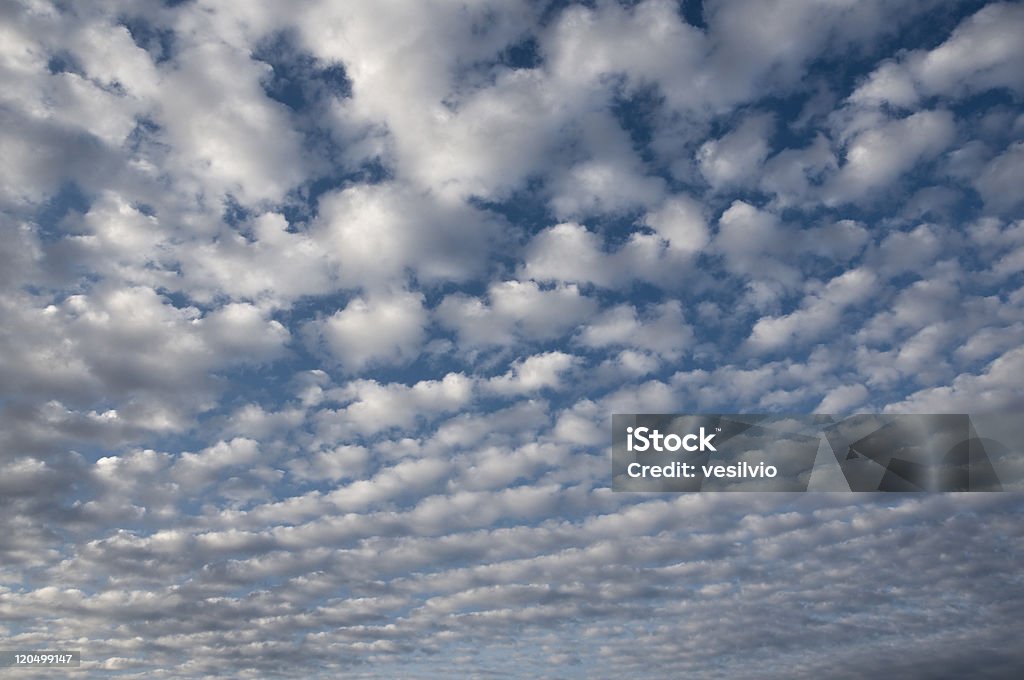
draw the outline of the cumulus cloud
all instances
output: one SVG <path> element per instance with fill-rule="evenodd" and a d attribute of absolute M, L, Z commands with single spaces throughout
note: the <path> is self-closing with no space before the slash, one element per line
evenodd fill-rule
<path fill-rule="evenodd" d="M 839 323 L 843 312 L 847 307 L 863 300 L 870 294 L 877 280 L 870 271 L 855 269 L 836 277 L 823 286 L 820 291 L 812 293 L 805 298 L 798 310 L 780 317 L 766 317 L 755 322 L 748 342 L 755 351 L 768 351 L 797 342 L 813 340 Z"/>
<path fill-rule="evenodd" d="M 685 195 L 677 195 L 668 199 L 655 210 L 648 212 L 644 219 L 645 224 L 655 230 L 657 234 L 667 241 L 670 250 L 685 253 L 698 253 L 706 246 L 709 240 L 708 228 L 700 204 Z"/>
<path fill-rule="evenodd" d="M 857 201 L 867 194 L 890 185 L 919 162 L 934 158 L 952 142 L 954 134 L 954 120 L 948 111 L 919 111 L 905 118 L 883 122 L 856 135 L 845 149 L 845 161 L 826 189 L 827 201 Z"/>
<path fill-rule="evenodd" d="M 1005 213 L 1019 206 L 1022 200 L 1020 193 L 1013 188 L 1024 182 L 1024 142 L 1018 142 L 987 164 L 975 181 L 975 186 L 981 195 L 987 206 L 997 213 Z"/>
<path fill-rule="evenodd" d="M 961 97 L 995 88 L 1005 88 L 1019 92 L 1024 86 L 1024 78 L 1014 64 L 1024 57 L 1024 49 L 1016 38 L 1024 22 L 1024 13 L 1019 5 L 1008 3 L 993 3 L 982 8 L 975 14 L 965 19 L 943 43 L 931 50 L 916 50 L 903 55 L 900 60 L 887 62 L 878 68 L 851 96 L 852 101 L 865 104 L 888 104 L 903 108 L 915 106 L 921 97 L 936 95 Z"/>
<path fill-rule="evenodd" d="M 848 413 L 851 409 L 863 404 L 870 394 L 864 384 L 855 384 L 836 387 L 828 393 L 815 410 L 819 413 L 830 414 L 841 414 Z"/>
<path fill-rule="evenodd" d="M 346 404 L 343 408 L 335 410 L 327 408 L 320 410 L 316 415 L 323 436 L 324 429 L 333 430 L 342 429 L 333 436 L 342 437 L 349 432 L 372 434 L 391 427 L 407 428 L 413 426 L 418 418 L 433 414 L 453 411 L 467 404 L 472 397 L 474 385 L 473 380 L 459 373 L 449 373 L 441 379 L 420 381 L 410 386 L 366 380 L 353 381 L 344 386 L 327 391 L 325 398 L 330 401 L 339 401 Z"/>
<path fill-rule="evenodd" d="M 323 342 L 333 359 L 348 371 L 356 372 L 373 363 L 402 363 L 410 361 L 419 355 L 427 321 L 421 294 L 403 291 L 394 294 L 366 299 L 359 297 L 352 299 L 346 306 L 329 317 L 307 327 L 311 335 Z"/>
<path fill-rule="evenodd" d="M 971 412 L 1004 412 L 1018 410 L 1023 402 L 1020 390 L 1011 377 L 1024 361 L 1024 352 L 1019 348 L 1015 348 L 994 359 L 981 374 L 964 373 L 958 376 L 948 385 L 926 388 L 909 395 L 906 399 L 891 406 L 893 411 L 931 413 L 948 411 Z"/>
<path fill-rule="evenodd" d="M 748 118 L 727 134 L 718 139 L 705 142 L 698 151 L 697 156 L 698 165 L 704 177 L 713 188 L 718 189 L 733 186 L 742 186 L 751 179 L 759 175 L 761 165 L 769 154 L 771 147 L 769 143 L 773 121 L 770 115 L 761 115 Z"/>
<path fill-rule="evenodd" d="M 581 293 L 577 285 L 571 284 L 542 287 L 534 281 L 511 280 L 492 284 L 489 288 L 486 300 L 461 294 L 449 295 L 437 306 L 436 313 L 441 323 L 456 332 L 460 346 L 470 348 L 505 345 L 518 340 L 551 340 L 569 332 L 597 309 L 597 302 Z"/>
<path fill-rule="evenodd" d="M 637 309 L 630 305 L 622 305 L 608 309 L 581 329 L 578 338 L 578 343 L 591 348 L 602 348 L 616 346 L 648 351 L 665 358 L 674 360 L 684 355 L 692 344 L 693 330 L 685 320 L 680 302 L 673 301 L 654 306 L 638 316 Z"/>
<path fill-rule="evenodd" d="M 529 357 L 516 363 L 506 374 L 488 380 L 488 389 L 501 394 L 512 394 L 534 392 L 544 388 L 557 389 L 561 387 L 562 375 L 579 362 L 576 357 L 562 352 L 551 352 Z"/>
<path fill-rule="evenodd" d="M 547 228 L 532 238 L 526 247 L 521 271 L 523 276 L 544 282 L 558 282 L 612 288 L 628 285 L 637 279 L 667 289 L 677 287 L 686 276 L 686 266 L 706 240 L 702 220 L 686 207 L 685 199 L 672 199 L 646 215 L 644 220 L 657 231 L 655 235 L 635 230 L 619 248 L 608 248 L 599 234 L 578 223 L 563 223 Z"/>
<path fill-rule="evenodd" d="M 714 241 L 714 246 L 724 257 L 726 269 L 742 277 L 770 280 L 787 287 L 797 283 L 798 276 L 794 269 L 785 262 L 791 252 L 786 230 L 776 214 L 756 207 L 738 199 L 719 216 L 719 229 Z"/>
<path fill-rule="evenodd" d="M 337 260 L 339 279 L 349 287 L 378 287 L 403 276 L 408 268 L 423 280 L 460 280 L 480 272 L 488 243 L 495 235 L 493 219 L 461 203 L 441 202 L 428 195 L 397 184 L 359 185 L 324 196 L 320 202 L 317 229 L 321 247 L 329 250 Z"/>

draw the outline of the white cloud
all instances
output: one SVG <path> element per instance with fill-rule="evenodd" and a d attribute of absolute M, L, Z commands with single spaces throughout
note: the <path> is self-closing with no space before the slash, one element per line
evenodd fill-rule
<path fill-rule="evenodd" d="M 916 53 L 909 58 L 912 71 L 926 92 L 957 95 L 972 91 L 976 92 L 991 88 L 1004 87 L 1020 90 L 1024 87 L 1024 75 L 1017 66 L 1024 57 L 1024 46 L 1018 38 L 1024 26 L 1024 8 L 1015 3 L 995 3 L 984 7 L 957 27 L 952 36 L 938 47 L 924 54 Z"/>
<path fill-rule="evenodd" d="M 556 195 L 552 200 L 554 211 L 560 217 L 599 214 L 615 214 L 639 207 L 647 207 L 656 203 L 664 193 L 661 179 L 638 176 L 631 172 L 615 159 L 582 162 L 574 166 L 563 176 L 555 180 Z"/>
<path fill-rule="evenodd" d="M 304 13 L 296 19 L 304 45 L 325 62 L 343 62 L 356 96 L 349 109 L 354 118 L 387 127 L 391 154 L 403 180 L 457 200 L 477 192 L 486 194 L 503 185 L 501 153 L 509 154 L 514 176 L 524 176 L 543 156 L 548 125 L 532 104 L 545 99 L 527 76 L 503 76 L 497 89 L 477 95 L 458 80 L 459 71 L 467 65 L 493 59 L 505 46 L 518 40 L 533 12 L 519 2 L 491 2 L 465 7 L 436 2 L 415 4 L 389 3 L 375 6 L 320 4 L 315 12 Z"/>
<path fill-rule="evenodd" d="M 366 468 L 370 458 L 370 453 L 364 446 L 350 445 L 343 445 L 320 451 L 308 459 L 300 459 L 293 461 L 291 468 L 293 473 L 303 479 L 325 479 L 335 481 L 346 479 L 353 479 L 365 473 Z"/>
<path fill-rule="evenodd" d="M 604 311 L 581 329 L 577 337 L 578 343 L 591 348 L 622 347 L 649 351 L 669 360 L 677 360 L 691 349 L 693 342 L 693 330 L 685 321 L 682 306 L 677 300 L 651 306 L 640 316 L 632 305 L 620 305 Z"/>
<path fill-rule="evenodd" d="M 637 83 L 665 82 L 667 95 L 692 104 L 699 95 L 700 88 L 675 87 L 695 70 L 706 49 L 707 40 L 703 33 L 682 21 L 675 5 L 661 0 L 640 3 L 629 9 L 608 2 L 593 8 L 574 6 L 561 14 L 553 30 L 546 35 L 543 47 L 556 83 L 579 97 L 611 74 L 626 73 Z M 638 50 L 631 47 L 644 44 L 646 49 Z"/>
<path fill-rule="evenodd" d="M 725 265 L 731 272 L 744 277 L 773 280 L 787 286 L 796 285 L 798 274 L 782 260 L 790 251 L 790 243 L 786 231 L 775 214 L 757 208 L 738 199 L 719 217 L 719 229 L 714 241 L 714 248 L 725 256 Z"/>
<path fill-rule="evenodd" d="M 942 234 L 933 226 L 922 224 L 907 232 L 899 231 L 888 234 L 878 245 L 877 250 L 868 257 L 875 270 L 885 277 L 891 277 L 903 272 L 923 270 L 937 258 L 943 249 Z"/>
<path fill-rule="evenodd" d="M 984 200 L 987 208 L 996 213 L 1008 212 L 1019 206 L 1024 200 L 1019 189 L 1024 183 L 1024 142 L 1018 142 L 988 163 L 973 183 Z"/>
<path fill-rule="evenodd" d="M 266 319 L 259 309 L 249 304 L 233 303 L 221 307 L 207 315 L 202 321 L 201 331 L 209 344 L 230 355 L 249 359 L 258 358 L 270 358 L 279 353 L 290 338 L 289 332 L 280 322 Z"/>
<path fill-rule="evenodd" d="M 717 77 L 712 81 L 719 91 L 714 100 L 733 102 L 783 86 L 795 84 L 805 74 L 807 61 L 822 53 L 842 53 L 851 46 L 878 39 L 887 34 L 896 34 L 905 23 L 913 22 L 933 8 L 934 2 L 916 2 L 896 8 L 879 0 L 856 2 L 848 0 L 826 4 L 807 0 L 795 2 L 761 2 L 757 0 L 742 0 L 738 2 L 711 3 L 705 10 L 706 20 L 711 28 L 714 48 L 710 56 L 709 70 Z"/>
<path fill-rule="evenodd" d="M 215 189 L 219 195 L 232 194 L 244 203 L 280 202 L 288 190 L 300 183 L 305 175 L 299 137 L 292 129 L 284 106 L 267 98 L 259 82 L 268 67 L 251 59 L 250 55 L 216 42 L 204 42 L 183 52 L 176 61 L 174 69 L 165 73 L 160 86 L 161 97 L 156 103 L 155 114 L 173 151 L 168 160 L 185 172 L 194 174 L 205 190 Z"/>
<path fill-rule="evenodd" d="M 925 388 L 910 395 L 906 398 L 887 407 L 887 411 L 902 413 L 984 413 L 1007 412 L 1019 409 L 1024 402 L 1024 394 L 1016 377 L 1024 370 L 1024 348 L 1013 348 L 994 360 L 979 374 L 964 373 L 956 377 L 947 385 Z"/>
<path fill-rule="evenodd" d="M 749 347 L 756 352 L 768 352 L 816 340 L 829 331 L 839 331 L 837 327 L 846 309 L 865 300 L 877 286 L 877 279 L 872 272 L 864 269 L 852 269 L 832 279 L 817 291 L 810 292 L 803 300 L 799 309 L 787 315 L 776 317 L 763 317 L 756 322 L 747 341 Z"/>
<path fill-rule="evenodd" d="M 862 105 L 874 105 L 889 104 L 893 106 L 908 109 L 916 106 L 919 98 L 912 75 L 902 66 L 896 62 L 886 62 L 877 68 L 868 78 L 850 97 L 850 101 Z"/>
<path fill-rule="evenodd" d="M 603 251 L 600 237 L 579 224 L 563 223 L 545 230 L 533 238 L 527 248 L 523 271 L 527 276 L 540 280 L 564 281 L 610 285 L 620 275 L 609 264 L 610 256 Z"/>
<path fill-rule="evenodd" d="M 554 351 L 528 357 L 515 363 L 505 375 L 492 377 L 487 383 L 487 388 L 499 394 L 508 395 L 529 393 L 545 389 L 560 390 L 563 376 L 580 362 L 578 358 L 563 352 Z"/>
<path fill-rule="evenodd" d="M 1005 88 L 1019 92 L 1024 90 L 1024 76 L 1016 65 L 1024 58 L 1024 47 L 1018 37 L 1024 27 L 1024 10 L 1015 3 L 991 3 L 962 21 L 949 38 L 933 50 L 911 50 L 895 61 L 888 61 L 879 66 L 851 96 L 850 101 L 863 105 L 887 104 L 903 108 L 914 108 L 922 97 L 937 95 L 958 98 L 996 88 Z"/>
<path fill-rule="evenodd" d="M 402 291 L 368 298 L 355 297 L 342 309 L 330 316 L 307 327 L 314 337 L 322 341 L 334 360 L 348 371 L 357 372 L 375 364 L 406 363 L 416 358 L 420 353 L 428 319 L 421 294 L 407 291 Z"/>
<path fill-rule="evenodd" d="M 402 279 L 409 270 L 424 282 L 443 280 L 464 280 L 482 271 L 489 246 L 496 236 L 496 226 L 492 218 L 458 201 L 442 201 L 397 183 L 357 185 L 321 198 L 319 214 L 314 230 L 319 248 L 326 249 L 337 262 L 337 276 L 345 287 L 378 288 Z"/>
<path fill-rule="evenodd" d="M 698 253 L 705 248 L 709 240 L 709 232 L 700 204 L 688 196 L 676 195 L 667 199 L 656 209 L 648 212 L 644 218 L 644 223 L 653 229 L 659 236 L 667 241 L 670 251 L 686 254 Z"/>
<path fill-rule="evenodd" d="M 826 201 L 830 203 L 857 202 L 872 192 L 888 188 L 906 172 L 922 161 L 930 160 L 947 148 L 953 140 L 955 128 L 952 114 L 947 111 L 920 111 L 905 118 L 882 122 L 857 134 L 846 147 L 844 162 L 838 173 L 825 188 Z"/>
<path fill-rule="evenodd" d="M 330 493 L 326 498 L 339 509 L 343 511 L 357 510 L 400 496 L 405 495 L 414 490 L 432 486 L 443 479 L 450 472 L 451 464 L 446 461 L 433 459 L 401 461 L 393 466 L 385 469 L 369 479 L 357 480 Z"/>
<path fill-rule="evenodd" d="M 391 428 L 411 428 L 419 418 L 456 410 L 467 405 L 473 397 L 475 381 L 460 373 L 450 373 L 439 380 L 424 380 L 409 386 L 396 383 L 382 383 L 372 380 L 355 380 L 341 387 L 328 390 L 326 396 L 331 401 L 345 402 L 345 407 L 335 410 L 323 409 L 316 415 L 321 437 L 327 437 L 330 442 L 340 441 L 353 433 L 372 434 Z"/>
<path fill-rule="evenodd" d="M 870 396 L 867 389 L 863 384 L 841 385 L 830 391 L 814 410 L 815 413 L 832 414 L 844 414 L 863 403 Z"/>
<path fill-rule="evenodd" d="M 231 305 L 202 314 L 196 307 L 176 308 L 150 288 L 101 286 L 91 292 L 69 296 L 62 301 L 39 309 L 28 296 L 9 300 L 0 309 L 5 321 L 18 326 L 20 333 L 1 339 L 0 370 L 4 383 L 17 388 L 21 398 L 57 399 L 71 406 L 106 409 L 114 402 L 118 417 L 106 424 L 114 428 L 174 429 L 182 426 L 186 415 L 209 408 L 215 389 L 210 375 L 238 365 L 265 361 L 279 357 L 290 337 L 286 328 L 249 305 Z"/>
<path fill-rule="evenodd" d="M 233 230 L 219 234 L 214 238 L 180 250 L 175 253 L 181 264 L 185 280 L 183 284 L 197 299 L 209 299 L 226 294 L 233 298 L 277 306 L 286 306 L 300 296 L 325 294 L 337 289 L 332 253 L 314 236 L 306 232 L 289 230 L 289 226 L 282 214 L 266 213 L 252 220 L 250 237 Z"/>
<path fill-rule="evenodd" d="M 558 219 L 582 218 L 591 215 L 620 214 L 641 208 L 649 208 L 660 201 L 665 191 L 665 183 L 660 177 L 648 176 L 633 148 L 632 140 L 612 116 L 590 113 L 584 115 L 575 125 L 579 128 L 577 145 L 589 156 L 560 171 L 554 171 L 550 181 L 551 205 Z"/>
<path fill-rule="evenodd" d="M 230 441 L 222 441 L 197 453 L 182 453 L 169 472 L 175 480 L 195 490 L 197 486 L 210 482 L 217 474 L 223 470 L 245 465 L 251 465 L 257 461 L 260 453 L 258 443 L 248 438 L 236 438 Z"/>
<path fill-rule="evenodd" d="M 712 188 L 719 190 L 733 186 L 743 186 L 760 174 L 761 166 L 770 152 L 769 139 L 775 122 L 771 115 L 755 115 L 747 118 L 735 128 L 721 138 L 705 142 L 697 152 L 697 159 L 701 172 Z"/>
<path fill-rule="evenodd" d="M 871 238 L 867 229 L 861 224 L 853 220 L 842 220 L 818 227 L 806 229 L 801 232 L 802 248 L 805 252 L 839 262 L 854 260 L 861 254 Z"/>
<path fill-rule="evenodd" d="M 493 284 L 488 289 L 487 300 L 459 294 L 447 296 L 437 308 L 436 314 L 441 323 L 456 332 L 460 346 L 470 348 L 505 345 L 519 338 L 526 341 L 555 339 L 570 332 L 596 309 L 597 303 L 580 292 L 577 286 L 570 284 L 558 285 L 552 288 L 543 288 L 535 282 L 511 280 Z"/>
<path fill-rule="evenodd" d="M 836 170 L 838 162 L 825 135 L 818 134 L 809 146 L 799 149 L 784 149 L 770 158 L 764 166 L 760 179 L 760 188 L 774 195 L 776 201 L 781 208 L 808 203 L 812 205 L 816 200 L 817 187 L 820 182 Z"/>
<path fill-rule="evenodd" d="M 554 281 L 594 285 L 605 289 L 625 285 L 634 280 L 641 280 L 663 288 L 678 288 L 686 278 L 688 262 L 694 257 L 691 248 L 700 240 L 700 223 L 695 221 L 687 222 L 693 215 L 683 215 L 679 209 L 662 206 L 659 210 L 667 210 L 674 214 L 657 212 L 646 216 L 646 220 L 654 219 L 661 229 L 675 231 L 676 245 L 672 245 L 672 234 L 633 232 L 625 243 L 613 251 L 607 250 L 600 235 L 577 223 L 562 223 L 544 230 L 533 237 L 526 247 L 521 271 L 522 276 L 544 282 Z"/>

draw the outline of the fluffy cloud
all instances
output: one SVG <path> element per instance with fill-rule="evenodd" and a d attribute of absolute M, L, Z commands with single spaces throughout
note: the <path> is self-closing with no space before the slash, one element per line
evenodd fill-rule
<path fill-rule="evenodd" d="M 577 223 L 562 223 L 546 229 L 533 237 L 527 245 L 521 270 L 524 276 L 540 281 L 585 284 L 606 288 L 624 286 L 636 280 L 671 289 L 679 286 L 686 277 L 686 268 L 696 251 L 706 243 L 706 229 L 701 218 L 686 206 L 685 199 L 672 199 L 645 215 L 645 221 L 657 231 L 654 235 L 638 231 L 633 232 L 625 243 L 614 249 L 606 248 L 600 235 Z"/>
<path fill-rule="evenodd" d="M 758 208 L 743 201 L 736 200 L 719 218 L 719 230 L 714 242 L 716 249 L 723 254 L 726 267 L 735 274 L 746 277 L 773 280 L 785 286 L 792 286 L 796 281 L 796 272 L 784 261 L 791 252 L 786 231 L 775 214 Z"/>
<path fill-rule="evenodd" d="M 307 327 L 311 335 L 323 342 L 333 359 L 348 371 L 356 372 L 373 363 L 404 363 L 416 358 L 420 351 L 427 321 L 427 314 L 422 302 L 422 295 L 410 292 L 399 292 L 386 296 L 377 296 L 367 299 L 359 297 L 352 299 L 346 306 L 329 317 Z"/>
<path fill-rule="evenodd" d="M 1005 412 L 1017 410 L 1023 405 L 1020 391 L 1012 377 L 1024 362 L 1024 352 L 1019 348 L 1015 348 L 993 360 L 981 374 L 964 373 L 958 376 L 948 385 L 926 388 L 909 395 L 906 399 L 891 406 L 892 411 L 931 413 L 948 411 L 969 412 Z"/>
<path fill-rule="evenodd" d="M 393 427 L 406 428 L 412 427 L 419 418 L 434 413 L 450 412 L 466 405 L 472 397 L 474 384 L 470 378 L 458 373 L 450 373 L 440 380 L 420 381 L 410 386 L 399 384 L 382 384 L 372 380 L 358 380 L 326 392 L 325 397 L 330 401 L 340 401 L 346 404 L 341 410 L 323 409 L 316 415 L 322 434 L 329 430 L 334 432 L 333 437 L 338 440 L 351 432 L 371 434 Z"/>
<path fill-rule="evenodd" d="M 577 358 L 562 352 L 551 352 L 529 357 L 515 364 L 506 374 L 492 378 L 488 383 L 488 388 L 500 394 L 512 394 L 534 392 L 545 388 L 556 389 L 561 387 L 562 375 L 579 362 Z"/>
<path fill-rule="evenodd" d="M 848 145 L 845 152 L 845 162 L 826 190 L 827 200 L 831 202 L 856 201 L 876 190 L 888 187 L 917 163 L 931 159 L 947 148 L 954 138 L 954 124 L 952 115 L 945 111 L 920 111 L 902 119 L 887 121 L 858 133 Z"/>
<path fill-rule="evenodd" d="M 18 391 L 11 395 L 17 398 L 57 399 L 76 406 L 95 406 L 121 402 L 111 424 L 126 421 L 132 427 L 169 429 L 181 426 L 181 417 L 203 406 L 213 393 L 208 372 L 226 369 L 234 364 L 267 361 L 280 355 L 291 336 L 286 328 L 248 304 L 229 305 L 204 315 L 196 307 L 176 308 L 148 287 L 118 288 L 109 287 L 73 296 L 42 308 L 6 305 L 5 322 L 18 325 L 20 332 L 6 336 L 0 366 L 5 384 Z"/>
<path fill-rule="evenodd" d="M 569 284 L 542 288 L 537 282 L 512 280 L 493 284 L 488 289 L 488 300 L 458 294 L 446 297 L 435 310 L 441 323 L 455 331 L 460 345 L 469 348 L 505 345 L 519 338 L 526 340 L 548 340 L 560 337 L 573 329 L 596 309 L 597 303 L 581 293 L 577 285 Z"/>
<path fill-rule="evenodd" d="M 640 316 L 635 308 L 629 305 L 622 305 L 608 309 L 580 330 L 577 342 L 590 348 L 623 347 L 652 352 L 667 359 L 676 360 L 685 354 L 692 344 L 694 330 L 686 323 L 681 305 L 675 301 L 653 306 Z"/>
<path fill-rule="evenodd" d="M 408 268 L 422 280 L 462 280 L 481 271 L 488 243 L 496 235 L 493 219 L 461 203 L 455 202 L 439 202 L 429 195 L 418 193 L 401 184 L 355 186 L 323 197 L 319 205 L 318 225 L 319 247 L 328 249 L 337 260 L 340 280 L 350 287 L 378 287 L 403 276 Z"/>
<path fill-rule="evenodd" d="M 910 51 L 897 62 L 887 62 L 877 69 L 851 96 L 852 101 L 870 104 L 885 103 L 904 108 L 916 105 L 920 97 L 934 95 L 960 97 L 994 88 L 1006 88 L 1020 92 L 1024 85 L 1024 76 L 1012 65 L 1024 58 L 1024 48 L 1016 38 L 1024 24 L 1024 12 L 1019 5 L 1008 3 L 994 3 L 984 7 L 961 23 L 947 40 L 934 49 Z"/>
<path fill-rule="evenodd" d="M 750 117 L 721 138 L 705 142 L 698 151 L 697 158 L 701 172 L 710 185 L 716 189 L 732 186 L 741 186 L 754 177 L 759 175 L 760 167 L 769 153 L 771 148 L 769 142 L 774 121 L 771 116 L 764 115 Z"/>
<path fill-rule="evenodd" d="M 645 224 L 655 230 L 658 235 L 668 242 L 668 247 L 671 251 L 683 253 L 699 253 L 707 244 L 709 240 L 708 228 L 700 204 L 687 196 L 677 195 L 668 199 L 656 209 L 647 213 L 644 219 Z"/>
<path fill-rule="evenodd" d="M 1006 213 L 1019 206 L 1023 200 L 1016 189 L 1024 180 L 1024 142 L 1018 142 L 987 164 L 975 181 L 975 185 L 988 207 L 998 213 Z"/>
<path fill-rule="evenodd" d="M 755 323 L 748 341 L 751 348 L 757 352 L 771 351 L 783 347 L 816 339 L 839 324 L 845 309 L 862 301 L 871 293 L 876 284 L 876 279 L 870 271 L 855 269 L 834 278 L 817 291 L 806 296 L 799 309 L 784 316 L 762 318 Z"/>

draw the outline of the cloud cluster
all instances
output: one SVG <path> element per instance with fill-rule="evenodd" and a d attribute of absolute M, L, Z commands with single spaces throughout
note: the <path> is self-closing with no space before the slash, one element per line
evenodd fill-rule
<path fill-rule="evenodd" d="M 914 497 L 618 494 L 609 491 L 608 416 L 624 412 L 1001 412 L 1024 408 L 1024 122 L 1020 4 L 862 1 L 417 2 L 31 2 L 0 5 L 0 622 L 9 649 L 82 649 L 84 677 L 435 676 L 439 673 L 552 677 L 1010 677 L 1024 662 L 1012 632 L 1022 615 L 1020 499 L 1010 493 Z"/>

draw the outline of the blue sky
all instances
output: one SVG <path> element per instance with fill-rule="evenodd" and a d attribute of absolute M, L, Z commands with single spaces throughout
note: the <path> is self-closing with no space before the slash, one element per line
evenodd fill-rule
<path fill-rule="evenodd" d="M 919 413 L 1020 411 L 1024 355 L 1024 7 L 1017 3 L 910 1 L 550 2 L 25 2 L 0 5 L 0 637 L 10 649 L 81 648 L 84 676 L 163 677 L 808 677 L 933 677 L 949 672 L 1001 679 L 1024 662 L 1010 632 L 1022 617 L 1020 498 L 1016 493 L 960 495 L 617 494 L 610 491 L 609 416 L 617 412 Z"/>

